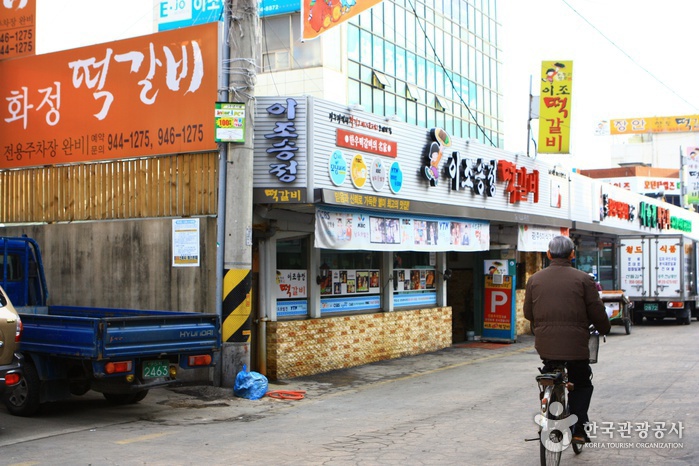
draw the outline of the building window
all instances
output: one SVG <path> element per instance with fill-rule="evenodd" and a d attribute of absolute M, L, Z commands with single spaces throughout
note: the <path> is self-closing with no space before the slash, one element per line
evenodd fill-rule
<path fill-rule="evenodd" d="M 419 92 L 417 86 L 413 84 L 406 84 L 406 91 L 405 96 L 408 100 L 415 101 L 415 102 L 419 100 Z"/>
<path fill-rule="evenodd" d="M 372 85 L 379 89 L 384 89 L 387 87 L 392 87 L 388 78 L 383 74 L 377 71 L 373 71 L 372 78 Z"/>
<path fill-rule="evenodd" d="M 300 238 L 277 241 L 277 257 L 276 284 L 277 318 L 304 318 L 308 316 L 308 296 L 309 274 L 308 267 L 309 261 L 308 238 Z"/>
<path fill-rule="evenodd" d="M 400 1 L 381 4 L 348 21 L 349 61 L 362 64 L 385 76 L 371 75 L 371 81 L 362 73 L 361 81 L 383 91 L 382 95 L 362 92 L 362 105 L 374 113 L 393 112 L 392 100 L 396 101 L 395 114 L 405 114 L 404 121 L 420 126 L 442 121 L 456 128 L 454 134 L 470 131 L 483 140 L 490 139 L 499 146 L 502 140 L 498 85 L 499 51 L 496 46 L 498 28 L 495 4 L 460 0 L 446 4 L 423 0 L 411 4 Z M 481 127 L 469 128 L 475 118 Z M 423 104 L 417 108 L 412 102 Z"/>
<path fill-rule="evenodd" d="M 435 96 L 434 101 L 434 108 L 439 112 L 445 112 L 446 110 L 446 106 L 445 108 L 446 101 L 443 103 L 438 96 Z"/>
<path fill-rule="evenodd" d="M 318 278 L 320 288 L 322 315 L 327 315 L 339 313 L 366 312 L 374 312 L 381 309 L 381 253 L 374 251 L 345 251 L 321 250 L 321 263 Z"/>
<path fill-rule="evenodd" d="M 430 264 L 429 253 L 421 252 L 402 251 L 394 253 L 393 270 L 394 306 L 398 308 L 403 307 L 418 307 L 422 305 L 431 305 L 436 304 L 436 271 L 434 266 Z"/>
<path fill-rule="evenodd" d="M 263 72 L 270 72 L 313 67 L 322 65 L 321 41 L 310 41 L 300 42 L 295 39 L 301 36 L 300 27 L 300 18 L 297 14 L 266 17 L 261 18 L 262 33 L 261 54 L 260 60 L 262 64 Z"/>

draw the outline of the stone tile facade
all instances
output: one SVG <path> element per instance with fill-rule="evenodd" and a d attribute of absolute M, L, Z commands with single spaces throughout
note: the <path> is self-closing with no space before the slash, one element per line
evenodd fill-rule
<path fill-rule="evenodd" d="M 452 345 L 452 311 L 451 306 L 425 309 L 288 321 L 269 322 L 267 328 L 267 376 L 270 380 L 287 379 L 367 364 L 373 362 L 436 351 Z"/>
<path fill-rule="evenodd" d="M 530 277 L 535 273 L 543 268 L 542 254 L 535 252 L 523 252 L 521 259 L 525 264 L 525 272 L 523 285 L 521 289 L 516 290 L 516 335 L 529 334 L 531 333 L 530 322 L 523 317 L 523 305 L 525 294 L 524 286 Z"/>
<path fill-rule="evenodd" d="M 516 292 L 516 335 L 530 334 L 530 322 L 524 318 L 523 311 L 523 304 L 524 300 L 525 290 L 519 288 Z"/>

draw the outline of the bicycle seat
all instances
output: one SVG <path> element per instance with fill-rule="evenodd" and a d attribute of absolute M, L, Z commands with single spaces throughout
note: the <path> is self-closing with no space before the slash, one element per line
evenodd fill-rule
<path fill-rule="evenodd" d="M 545 382 L 559 383 L 563 381 L 564 373 L 562 372 L 553 372 L 551 373 L 543 373 L 535 377 L 538 383 Z"/>

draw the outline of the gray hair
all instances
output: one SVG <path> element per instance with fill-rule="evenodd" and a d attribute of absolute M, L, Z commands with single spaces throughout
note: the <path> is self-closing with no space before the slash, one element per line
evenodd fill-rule
<path fill-rule="evenodd" d="M 574 243 L 569 237 L 560 235 L 553 238 L 549 243 L 548 248 L 552 258 L 568 258 L 573 250 L 574 248 Z"/>

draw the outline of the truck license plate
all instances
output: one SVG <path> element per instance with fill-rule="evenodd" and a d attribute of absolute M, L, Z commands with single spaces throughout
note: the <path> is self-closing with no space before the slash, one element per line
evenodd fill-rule
<path fill-rule="evenodd" d="M 169 362 L 165 360 L 152 360 L 150 361 L 145 361 L 143 364 L 143 378 L 150 378 L 169 377 Z"/>
<path fill-rule="evenodd" d="M 644 303 L 644 311 L 657 311 L 659 310 L 658 303 Z"/>

